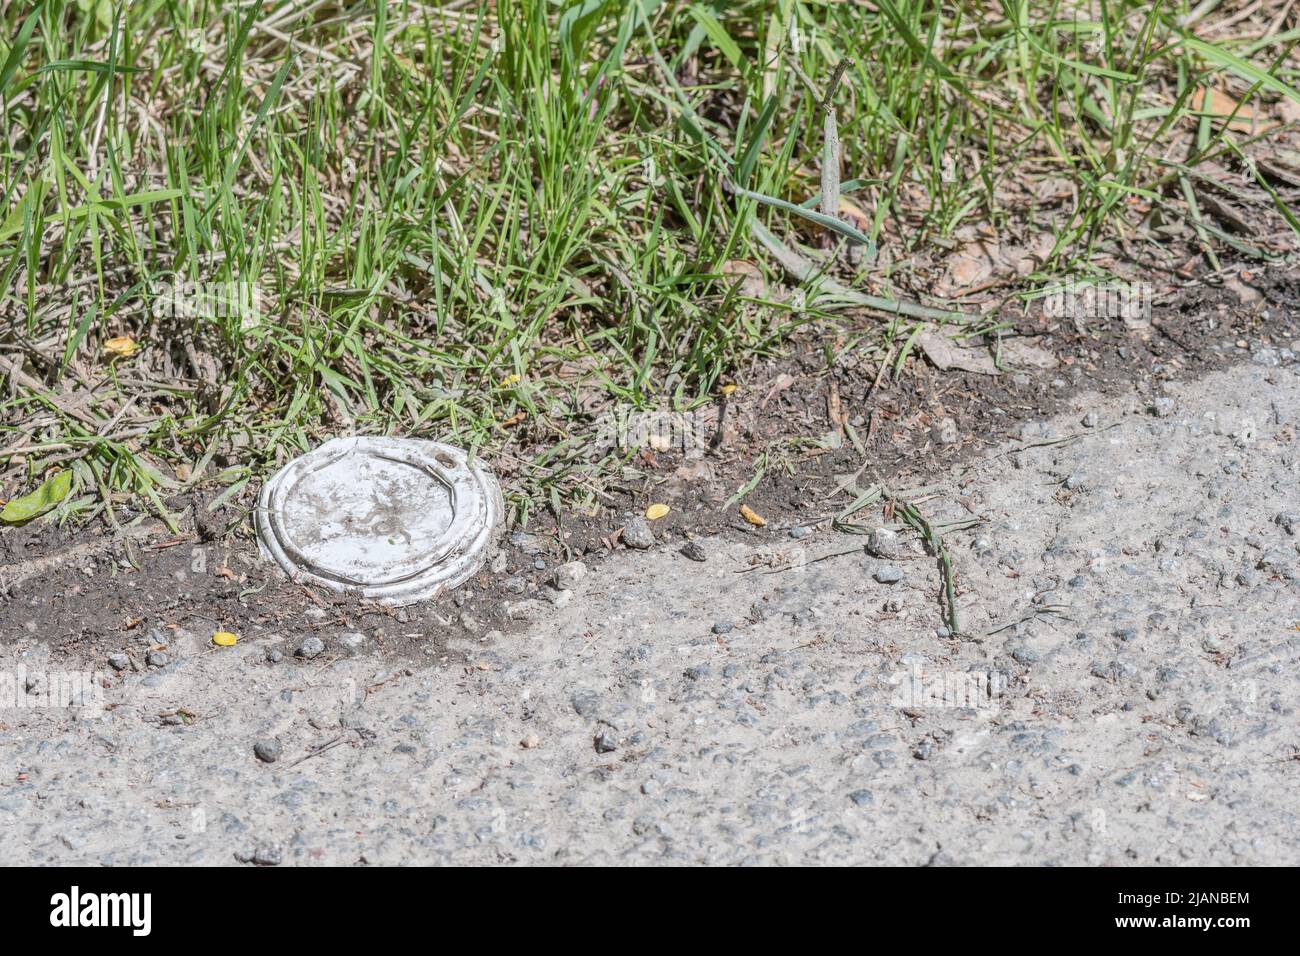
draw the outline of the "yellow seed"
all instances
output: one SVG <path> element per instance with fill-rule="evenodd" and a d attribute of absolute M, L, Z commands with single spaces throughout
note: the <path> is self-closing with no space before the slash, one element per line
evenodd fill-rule
<path fill-rule="evenodd" d="M 728 384 L 722 386 L 720 390 L 724 396 L 728 396 L 737 390 L 738 386 L 735 384 Z"/>
<path fill-rule="evenodd" d="M 238 637 L 234 633 L 222 631 L 218 631 L 212 635 L 212 643 L 219 646 L 226 647 L 234 646 L 238 642 Z"/>
<path fill-rule="evenodd" d="M 667 504 L 657 503 L 651 505 L 646 511 L 645 516 L 647 520 L 654 521 L 666 516 L 671 510 Z"/>
<path fill-rule="evenodd" d="M 766 519 L 753 510 L 747 505 L 740 505 L 740 514 L 751 524 L 758 527 L 764 527 L 767 523 Z"/>
<path fill-rule="evenodd" d="M 111 355 L 124 358 L 129 357 L 137 351 L 138 347 L 137 343 L 129 336 L 119 336 L 107 340 L 104 344 L 104 350 Z"/>

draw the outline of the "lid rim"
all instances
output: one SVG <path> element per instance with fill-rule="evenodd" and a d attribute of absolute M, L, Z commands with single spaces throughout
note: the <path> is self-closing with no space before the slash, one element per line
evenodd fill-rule
<path fill-rule="evenodd" d="M 333 439 L 285 465 L 263 485 L 253 519 L 261 550 L 295 581 L 315 583 L 335 591 L 349 592 L 385 603 L 402 604 L 429 599 L 464 582 L 481 568 L 504 515 L 504 502 L 495 477 L 452 445 L 417 439 L 356 437 Z M 432 548 L 398 563 L 380 580 L 366 580 L 365 571 L 349 572 L 346 566 L 319 564 L 305 553 L 287 529 L 284 510 L 292 505 L 292 490 L 307 476 L 334 465 L 351 454 L 367 454 L 417 468 L 447 489 L 452 519 Z"/>

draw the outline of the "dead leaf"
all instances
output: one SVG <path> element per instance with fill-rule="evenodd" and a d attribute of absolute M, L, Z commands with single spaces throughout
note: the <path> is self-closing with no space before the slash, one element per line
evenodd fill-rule
<path fill-rule="evenodd" d="M 671 509 L 667 504 L 660 503 L 656 503 L 649 506 L 644 514 L 647 520 L 652 521 L 659 520 L 668 514 Z"/>
<path fill-rule="evenodd" d="M 872 220 L 862 208 L 845 196 L 841 195 L 840 200 L 840 209 L 841 215 L 847 217 L 855 227 L 867 234 L 872 226 Z"/>
<path fill-rule="evenodd" d="M 788 373 L 781 373 L 774 381 L 771 387 L 760 405 L 760 410 L 765 409 L 767 405 L 776 395 L 792 386 L 796 379 Z"/>
<path fill-rule="evenodd" d="M 1222 119 L 1233 116 L 1227 127 L 1233 131 L 1247 133 L 1262 132 L 1279 125 L 1275 120 L 1266 122 L 1258 117 L 1254 108 L 1249 105 L 1239 105 L 1239 101 L 1224 91 L 1214 87 L 1205 87 L 1195 99 L 1194 108 Z"/>
<path fill-rule="evenodd" d="M 728 279 L 728 285 L 734 284 L 735 279 L 740 279 L 740 295 L 750 298 L 768 298 L 768 292 L 767 285 L 761 270 L 756 264 L 745 260 L 727 260 L 721 267 L 721 274 Z"/>
<path fill-rule="evenodd" d="M 827 409 L 828 419 L 838 432 L 843 430 L 844 425 L 848 419 L 848 414 L 844 409 L 840 397 L 837 383 L 832 378 L 827 399 Z"/>
<path fill-rule="evenodd" d="M 1251 235 L 1256 235 L 1256 228 L 1228 201 L 1221 199 L 1207 188 L 1203 188 L 1198 184 L 1196 191 L 1201 207 L 1212 214 L 1231 230 L 1240 234 Z"/>
<path fill-rule="evenodd" d="M 990 275 L 991 270 L 986 260 L 965 256 L 959 256 L 950 261 L 948 271 L 948 277 L 950 286 L 954 291 L 972 286 L 986 279 Z"/>
<path fill-rule="evenodd" d="M 967 242 L 959 251 L 947 260 L 945 272 L 934 289 L 939 295 L 950 296 L 958 295 L 988 282 L 994 275 L 994 268 L 1002 264 L 998 242 L 989 240 Z"/>
<path fill-rule="evenodd" d="M 671 476 L 671 480 L 679 484 L 702 480 L 709 481 L 716 477 L 716 470 L 712 462 L 703 456 L 689 460 L 680 465 Z"/>
<path fill-rule="evenodd" d="M 936 367 L 942 371 L 953 369 L 981 374 L 997 375 L 998 370 L 992 356 L 985 347 L 967 347 L 959 345 L 947 335 L 939 331 L 924 331 L 917 336 L 916 343 Z"/>
<path fill-rule="evenodd" d="M 1259 302 L 1262 297 L 1258 291 L 1235 276 L 1229 275 L 1224 282 L 1224 286 L 1236 295 L 1241 305 L 1246 306 Z"/>
<path fill-rule="evenodd" d="M 747 505 L 742 504 L 739 510 L 741 515 L 751 524 L 757 527 L 763 527 L 767 525 L 767 520 L 752 509 Z"/>
<path fill-rule="evenodd" d="M 1064 177 L 1052 177 L 1034 178 L 1030 185 L 1030 191 L 1038 203 L 1045 205 L 1073 198 L 1077 188 L 1073 181 Z"/>
<path fill-rule="evenodd" d="M 1297 103 L 1288 97 L 1283 97 L 1277 104 L 1277 112 L 1284 123 L 1300 122 L 1300 103 Z"/>
<path fill-rule="evenodd" d="M 1054 353 L 1035 344 L 1031 339 L 1012 338 L 1001 341 L 1001 357 L 1004 367 L 1021 368 L 1053 369 L 1058 367 L 1060 361 Z"/>
<path fill-rule="evenodd" d="M 1269 156 L 1262 156 L 1257 159 L 1257 168 L 1271 178 L 1279 181 L 1288 186 L 1295 187 L 1300 187 L 1300 155 L 1293 150 L 1279 149 Z"/>
<path fill-rule="evenodd" d="M 1001 246 L 1000 253 L 1004 267 L 1012 270 L 1019 276 L 1023 278 L 1039 268 L 1049 257 L 1055 241 L 1049 233 L 1042 232 L 1035 234 L 1021 244 L 1005 244 Z"/>

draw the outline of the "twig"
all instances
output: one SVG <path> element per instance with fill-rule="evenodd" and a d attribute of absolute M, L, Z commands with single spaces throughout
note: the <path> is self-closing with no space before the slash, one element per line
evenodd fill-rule
<path fill-rule="evenodd" d="M 343 743 L 347 737 L 346 732 L 337 736 L 329 741 L 310 751 L 304 756 L 288 764 L 283 765 L 280 769 L 287 770 L 303 762 L 319 755 Z"/>

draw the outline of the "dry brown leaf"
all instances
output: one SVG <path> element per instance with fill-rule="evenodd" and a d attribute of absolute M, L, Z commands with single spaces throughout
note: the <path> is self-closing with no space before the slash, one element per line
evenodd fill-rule
<path fill-rule="evenodd" d="M 763 527 L 767 525 L 767 520 L 752 509 L 747 505 L 742 504 L 739 510 L 741 515 L 751 524 L 757 527 Z"/>
<path fill-rule="evenodd" d="M 1026 368 L 1053 369 L 1059 366 L 1059 360 L 1055 354 L 1035 344 L 1033 340 L 1014 338 L 1003 340 L 1001 344 L 1001 356 L 1003 365 L 1012 368 Z"/>
<path fill-rule="evenodd" d="M 740 294 L 750 298 L 766 298 L 768 291 L 766 282 L 760 268 L 752 262 L 745 260 L 727 260 L 721 267 L 721 274 L 729 279 L 728 285 L 732 284 L 738 277 L 741 281 Z"/>
<path fill-rule="evenodd" d="M 1195 109 L 1208 113 L 1217 118 L 1223 119 L 1233 116 L 1227 127 L 1233 131 L 1247 133 L 1263 132 L 1280 124 L 1274 121 L 1265 121 L 1258 117 L 1254 108 L 1247 104 L 1239 106 L 1239 101 L 1225 92 L 1215 87 L 1202 88 L 1200 95 L 1195 98 Z"/>
<path fill-rule="evenodd" d="M 994 276 L 994 269 L 1002 263 L 999 245 L 996 241 L 982 240 L 967 243 L 947 260 L 944 274 L 937 283 L 935 291 L 942 296 L 955 296 L 982 285 Z"/>
<path fill-rule="evenodd" d="M 1277 111 L 1282 121 L 1287 123 L 1296 122 L 1300 122 L 1300 103 L 1297 103 L 1288 97 L 1283 97 L 1277 104 Z"/>
<path fill-rule="evenodd" d="M 760 405 L 760 410 L 765 409 L 769 402 L 777 395 L 781 392 L 791 387 L 796 381 L 794 377 L 788 373 L 781 373 L 774 381 Z"/>
<path fill-rule="evenodd" d="M 872 226 L 872 220 L 862 208 L 845 196 L 840 196 L 840 212 L 850 220 L 855 227 L 864 232 L 868 232 Z"/>
<path fill-rule="evenodd" d="M 947 335 L 939 331 L 924 331 L 917 336 L 916 344 L 936 367 L 943 371 L 954 369 L 981 374 L 997 375 L 998 371 L 993 358 L 986 348 L 960 346 Z"/>

